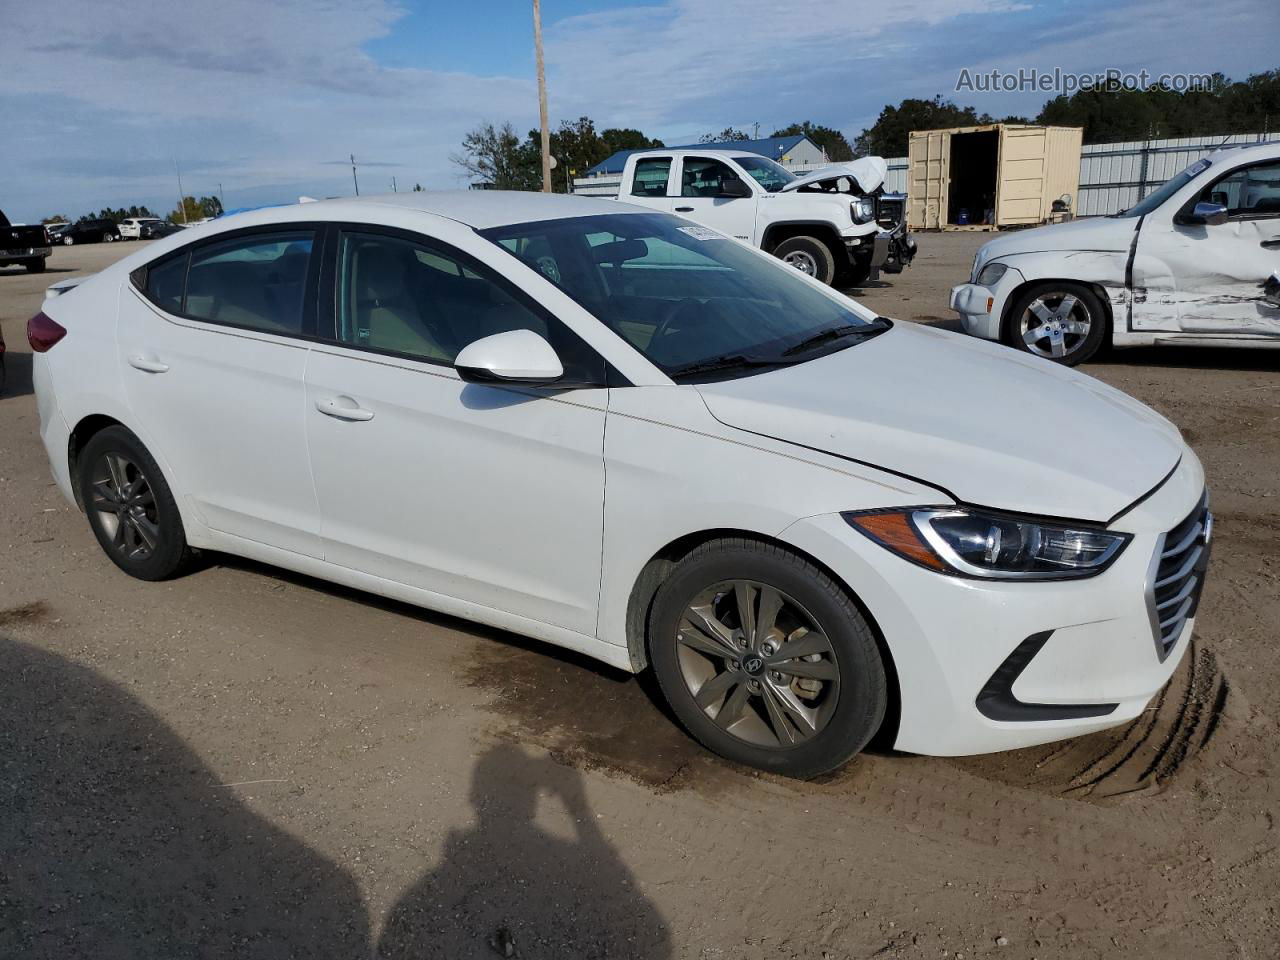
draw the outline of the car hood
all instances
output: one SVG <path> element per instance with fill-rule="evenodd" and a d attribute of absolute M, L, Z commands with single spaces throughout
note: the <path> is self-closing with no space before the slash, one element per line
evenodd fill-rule
<path fill-rule="evenodd" d="M 1106 523 L 1162 481 L 1179 462 L 1185 446 L 1176 428 L 1163 417 L 1127 395 L 1081 373 L 1000 346 L 926 327 L 901 323 L 868 341 L 809 362 L 735 380 L 697 385 L 713 417 L 728 426 L 887 469 L 936 486 L 962 502 L 1015 512 Z"/>
<path fill-rule="evenodd" d="M 887 163 L 883 158 L 874 156 L 861 158 L 852 162 L 836 164 L 818 169 L 797 178 L 784 186 L 780 192 L 793 191 L 808 184 L 845 177 L 851 178 L 863 194 L 869 194 L 882 184 L 887 174 Z"/>
<path fill-rule="evenodd" d="M 1052 251 L 1127 251 L 1131 243 L 1138 218 L 1097 217 L 1072 221 L 1013 232 L 996 238 L 986 243 L 981 249 L 978 256 L 979 264 L 1008 255 Z"/>

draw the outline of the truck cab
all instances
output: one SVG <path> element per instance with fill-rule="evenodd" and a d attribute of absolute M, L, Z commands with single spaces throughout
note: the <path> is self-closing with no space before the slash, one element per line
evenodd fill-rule
<path fill-rule="evenodd" d="M 681 216 L 771 253 L 824 283 L 850 287 L 875 277 L 880 269 L 897 272 L 909 263 L 916 247 L 901 222 L 886 230 L 877 219 L 883 212 L 877 207 L 887 166 L 878 156 L 837 165 L 799 177 L 771 159 L 752 153 L 728 150 L 675 149 L 636 152 L 626 160 L 617 199 Z"/>

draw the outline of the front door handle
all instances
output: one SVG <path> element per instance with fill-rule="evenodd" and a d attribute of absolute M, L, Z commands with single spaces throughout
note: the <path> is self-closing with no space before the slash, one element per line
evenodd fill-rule
<path fill-rule="evenodd" d="M 695 208 L 691 206 L 679 206 L 674 208 L 675 212 L 693 212 Z"/>
<path fill-rule="evenodd" d="M 1280 249 L 1280 236 L 1269 240 L 1261 241 L 1260 246 L 1266 249 Z"/>
<path fill-rule="evenodd" d="M 163 373 L 169 371 L 169 365 L 160 361 L 140 355 L 129 357 L 129 364 L 136 369 L 150 373 Z"/>
<path fill-rule="evenodd" d="M 315 405 L 317 410 L 323 414 L 339 419 L 351 421 L 368 421 L 374 417 L 374 412 L 360 407 L 352 398 L 345 396 L 338 396 L 318 400 Z"/>

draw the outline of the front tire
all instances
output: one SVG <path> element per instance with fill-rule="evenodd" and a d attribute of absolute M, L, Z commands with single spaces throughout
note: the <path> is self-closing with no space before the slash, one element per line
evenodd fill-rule
<path fill-rule="evenodd" d="M 92 529 L 106 555 L 122 570 L 137 579 L 152 581 L 170 578 L 185 568 L 191 557 L 177 505 L 158 465 L 141 441 L 124 426 L 111 426 L 92 436 L 78 456 L 78 489 Z"/>
<path fill-rule="evenodd" d="M 785 240 L 773 249 L 773 254 L 787 264 L 828 285 L 834 283 L 836 272 L 835 258 L 830 249 L 821 241 L 811 236 L 800 236 Z"/>
<path fill-rule="evenodd" d="M 43 273 L 46 269 L 46 261 L 43 257 L 36 260 L 29 261 L 24 265 L 28 273 Z"/>
<path fill-rule="evenodd" d="M 70 236 L 64 236 L 62 241 L 64 245 L 68 245 L 69 246 L 74 244 L 74 238 Z"/>
<path fill-rule="evenodd" d="M 657 592 L 648 626 L 649 655 L 661 690 L 677 717 L 694 738 L 728 760 L 804 780 L 837 769 L 860 751 L 880 727 L 887 704 L 887 676 L 870 627 L 846 592 L 818 567 L 776 545 L 736 537 L 704 544 L 683 558 Z"/>
<path fill-rule="evenodd" d="M 1067 281 L 1049 281 L 1028 286 L 1011 305 L 1003 333 L 1005 343 L 1024 352 L 1068 366 L 1074 366 L 1091 358 L 1102 346 L 1108 329 L 1107 316 L 1103 304 L 1091 289 L 1083 285 Z"/>

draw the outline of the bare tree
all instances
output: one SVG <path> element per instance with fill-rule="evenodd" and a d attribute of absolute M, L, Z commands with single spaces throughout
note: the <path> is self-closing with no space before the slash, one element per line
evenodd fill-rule
<path fill-rule="evenodd" d="M 451 160 L 465 171 L 477 185 L 493 189 L 518 190 L 538 189 L 538 159 L 519 138 L 509 121 L 499 126 L 485 122 L 464 135 L 461 152 L 451 156 Z"/>

